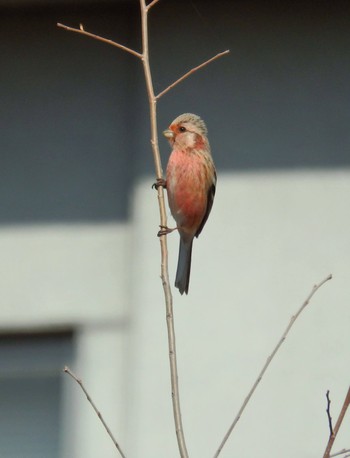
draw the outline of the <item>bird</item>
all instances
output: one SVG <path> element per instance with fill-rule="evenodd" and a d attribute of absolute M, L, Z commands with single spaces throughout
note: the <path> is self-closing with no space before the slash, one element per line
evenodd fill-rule
<path fill-rule="evenodd" d="M 166 169 L 166 180 L 161 180 L 167 192 L 169 207 L 176 224 L 176 228 L 172 229 L 165 228 L 165 231 L 160 231 L 161 235 L 177 229 L 180 236 L 179 252 L 175 284 L 181 295 L 188 294 L 191 268 L 192 247 L 194 238 L 199 236 L 208 218 L 211 211 L 215 194 L 217 178 L 215 166 L 212 157 L 209 142 L 207 136 L 207 128 L 203 120 L 197 115 L 190 113 L 184 113 L 176 118 L 163 133 L 168 140 L 172 149 Z"/>

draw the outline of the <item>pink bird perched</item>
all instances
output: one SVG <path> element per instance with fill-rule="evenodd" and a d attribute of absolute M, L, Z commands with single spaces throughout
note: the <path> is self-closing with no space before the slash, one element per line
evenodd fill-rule
<path fill-rule="evenodd" d="M 169 159 L 166 172 L 166 180 L 165 184 L 167 191 L 169 205 L 172 215 L 175 219 L 180 236 L 180 242 L 178 262 L 175 284 L 181 294 L 188 293 L 191 264 L 192 243 L 195 236 L 199 236 L 207 220 L 211 210 L 215 193 L 216 181 L 216 172 L 210 150 L 205 122 L 195 114 L 186 113 L 181 115 L 174 120 L 164 134 L 172 147 L 172 152 Z"/>

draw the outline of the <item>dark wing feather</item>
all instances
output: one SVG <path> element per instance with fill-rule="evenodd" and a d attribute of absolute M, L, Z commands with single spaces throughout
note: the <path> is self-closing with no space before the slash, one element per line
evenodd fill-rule
<path fill-rule="evenodd" d="M 214 183 L 210 186 L 210 187 L 208 191 L 207 198 L 207 206 L 205 214 L 201 223 L 195 235 L 197 237 L 199 236 L 209 216 L 213 204 L 216 188 L 216 174 L 214 171 L 215 177 Z"/>

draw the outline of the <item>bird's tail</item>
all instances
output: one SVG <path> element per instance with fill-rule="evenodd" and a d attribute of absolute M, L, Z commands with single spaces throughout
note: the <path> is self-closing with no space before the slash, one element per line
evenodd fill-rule
<path fill-rule="evenodd" d="M 188 294 L 190 276 L 191 264 L 191 259 L 193 238 L 188 240 L 184 240 L 181 236 L 180 240 L 179 253 L 175 284 L 175 287 L 177 287 L 182 295 L 184 292 Z"/>

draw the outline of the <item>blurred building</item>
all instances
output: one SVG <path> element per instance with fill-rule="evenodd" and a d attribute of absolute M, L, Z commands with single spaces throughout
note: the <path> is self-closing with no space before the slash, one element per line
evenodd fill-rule
<path fill-rule="evenodd" d="M 333 415 L 336 419 L 349 383 L 350 199 L 350 3 L 338 0 L 284 2 L 181 0 L 161 0 L 150 13 L 151 60 L 156 93 L 161 91 L 183 73 L 228 47 L 231 53 L 184 81 L 158 102 L 160 133 L 181 112 L 195 112 L 205 119 L 218 172 L 218 188 L 213 210 L 203 233 L 195 243 L 189 296 L 182 297 L 173 289 L 184 427 L 190 456 L 212 456 L 259 371 L 291 318 L 314 285 L 332 271 L 334 279 L 320 290 L 291 333 L 223 451 L 222 457 L 320 457 L 329 436 L 325 397 L 327 389 L 331 391 Z M 56 28 L 57 22 L 85 29 L 140 50 L 139 1 L 0 0 L 0 171 L 0 456 L 15 458 L 107 458 L 119 456 L 77 384 L 61 371 L 66 364 L 82 379 L 128 457 L 177 457 L 178 453 L 172 417 L 164 305 L 160 274 L 157 198 L 151 186 L 154 179 L 146 95 L 141 64 L 136 58 L 105 44 Z M 177 259 L 178 235 L 168 236 L 170 273 L 173 282 Z M 344 427 L 335 448 L 350 447 L 350 437 Z M 170 147 L 160 139 L 164 167 Z"/>

